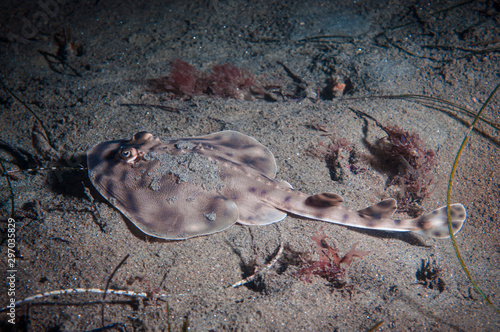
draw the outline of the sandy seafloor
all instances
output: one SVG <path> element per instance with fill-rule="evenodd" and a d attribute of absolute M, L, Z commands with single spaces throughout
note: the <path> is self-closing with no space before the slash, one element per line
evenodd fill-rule
<path fill-rule="evenodd" d="M 39 160 L 44 166 L 59 166 L 82 160 L 87 147 L 97 142 L 126 138 L 143 129 L 162 137 L 194 136 L 230 129 L 253 136 L 273 152 L 278 166 L 278 176 L 305 193 L 336 192 L 344 197 L 347 208 L 363 208 L 395 194 L 398 189 L 387 185 L 387 174 L 366 164 L 365 171 L 355 175 L 347 171 L 341 182 L 332 180 L 325 162 L 306 154 L 308 147 L 328 140 L 310 124 L 319 123 L 353 144 L 359 153 L 369 153 L 363 142 L 365 121 L 352 110 L 364 112 L 385 125 L 395 125 L 418 134 L 437 153 L 436 186 L 422 205 L 427 212 L 445 204 L 447 182 L 453 161 L 472 118 L 444 104 L 427 105 L 408 99 L 352 99 L 384 95 L 419 94 L 440 98 L 476 112 L 500 80 L 500 6 L 498 1 L 349 1 L 195 1 L 60 1 L 33 2 L 1 1 L 0 68 L 3 84 L 39 114 L 63 160 Z M 112 331 L 142 331 L 181 330 L 186 321 L 192 331 L 364 331 L 379 325 L 378 331 L 499 331 L 500 318 L 473 289 L 460 266 L 450 241 L 384 232 L 367 231 L 290 216 L 275 225 L 253 227 L 235 225 L 222 232 L 183 241 L 157 241 L 146 237 L 92 189 L 100 219 L 83 188 L 90 187 L 86 172 L 61 170 L 16 173 L 12 180 L 15 201 L 16 241 L 16 301 L 43 292 L 73 288 L 105 288 L 110 276 L 126 254 L 129 258 L 113 275 L 109 288 L 168 295 L 161 300 L 152 301 L 107 295 L 103 322 Z M 460 161 L 454 183 L 452 201 L 464 203 L 469 218 L 456 240 L 473 278 L 498 307 L 500 300 L 499 171 L 500 137 L 497 129 L 483 123 L 474 131 Z M 279 84 L 284 91 L 293 92 L 297 86 L 278 60 L 304 81 L 310 94 L 271 101 L 226 99 L 203 95 L 181 99 L 149 92 L 143 80 L 167 75 L 174 59 L 183 59 L 201 71 L 226 62 L 246 69 L 264 81 Z M 352 291 L 333 291 L 323 278 L 312 277 L 310 284 L 297 276 L 298 267 L 287 263 L 284 257 L 254 285 L 226 288 L 246 276 L 243 268 L 255 260 L 259 266 L 272 259 L 282 241 L 288 246 L 285 254 L 313 251 L 312 235 L 321 228 L 343 254 L 355 243 L 371 254 L 352 263 L 345 277 Z M 9 325 L 6 313 L 0 313 L 0 330 L 81 331 L 102 328 L 102 295 L 84 294 L 49 297 L 16 308 L 16 326 Z M 0 93 L 1 161 L 9 169 L 34 166 L 20 164 L 4 143 L 36 156 L 30 135 L 35 118 L 3 89 Z M 2 223 L 0 305 L 7 305 L 7 219 L 11 208 L 6 178 L 0 178 Z M 58 48 L 52 37 L 66 28 L 83 48 L 81 56 L 68 56 L 64 65 L 47 63 Z M 417 284 L 416 272 L 428 257 L 444 268 L 441 277 L 446 286 L 443 292 Z M 351 83 L 343 96 L 329 100 L 316 94 L 326 86 L 328 70 Z M 495 96 L 483 115 L 499 124 L 500 95 Z M 386 135 L 369 119 L 368 141 L 373 142 Z M 122 104 L 149 104 L 172 107 L 180 112 Z"/>

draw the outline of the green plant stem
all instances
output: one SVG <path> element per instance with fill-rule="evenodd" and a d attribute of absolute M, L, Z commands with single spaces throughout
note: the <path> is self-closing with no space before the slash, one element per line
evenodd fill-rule
<path fill-rule="evenodd" d="M 451 221 L 451 212 L 450 208 L 451 204 L 451 194 L 454 176 L 455 175 L 458 163 L 464 148 L 465 147 L 476 124 L 479 120 L 482 113 L 489 103 L 500 87 L 500 82 L 495 88 L 483 105 L 477 114 L 464 139 L 461 145 L 457 154 L 451 171 L 447 194 L 447 211 L 448 225 L 450 236 L 455 252 L 460 263 L 462 267 L 468 278 L 473 285 L 476 290 L 486 301 L 489 305 L 493 307 L 497 314 L 500 314 L 500 309 L 496 307 L 484 293 L 473 279 L 470 274 L 460 254 L 459 249 L 454 236 L 453 233 Z"/>

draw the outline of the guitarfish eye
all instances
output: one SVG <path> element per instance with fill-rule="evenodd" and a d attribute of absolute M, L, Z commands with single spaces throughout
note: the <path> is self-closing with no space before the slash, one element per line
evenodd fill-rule
<path fill-rule="evenodd" d="M 130 163 L 134 162 L 138 155 L 138 151 L 134 148 L 123 148 L 119 150 L 118 154 L 119 158 L 128 163 Z"/>

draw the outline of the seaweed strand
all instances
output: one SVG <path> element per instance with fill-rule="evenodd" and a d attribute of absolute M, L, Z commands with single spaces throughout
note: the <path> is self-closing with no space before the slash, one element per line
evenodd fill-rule
<path fill-rule="evenodd" d="M 451 221 L 451 212 L 450 208 L 451 202 L 451 194 L 453 182 L 454 177 L 458 163 L 464 148 L 469 140 L 471 134 L 476 124 L 479 120 L 482 113 L 498 90 L 500 89 L 500 82 L 492 92 L 487 99 L 475 117 L 473 122 L 464 138 L 456 156 L 450 175 L 447 193 L 447 213 L 448 225 L 450 236 L 455 252 L 460 263 L 462 267 L 468 278 L 475 288 L 492 308 L 500 315 L 500 309 L 496 307 L 484 293 L 473 279 L 470 274 L 460 254 L 459 249 L 454 236 L 453 233 Z"/>
<path fill-rule="evenodd" d="M 432 102 L 436 102 L 444 104 L 448 106 L 452 109 L 455 108 L 462 113 L 474 117 L 477 115 L 472 111 L 455 103 L 442 99 L 424 95 L 416 94 L 401 94 L 399 95 L 390 95 L 370 96 L 364 97 L 346 98 L 350 100 L 367 99 L 383 98 L 381 99 L 404 99 L 409 100 L 413 99 L 417 101 L 422 100 Z M 500 124 L 494 122 L 490 119 L 482 117 L 478 119 L 485 123 L 498 130 L 500 130 Z M 422 103 L 422 105 L 433 108 L 442 111 L 444 110 L 433 105 Z"/>
<path fill-rule="evenodd" d="M 1 175 L 5 177 L 9 187 L 10 191 L 11 211 L 11 215 L 10 213 L 11 218 L 14 218 L 15 205 L 14 198 L 14 193 L 13 189 L 12 184 L 5 168 L 1 160 L 0 161 L 0 167 L 2 172 Z"/>
<path fill-rule="evenodd" d="M 4 84 L 2 80 L 0 80 L 0 83 L 6 92 L 23 105 L 36 119 L 40 124 L 43 129 L 46 135 L 47 140 L 50 146 L 53 147 L 52 143 L 50 139 L 49 133 L 46 128 L 42 121 L 34 111 L 22 100 L 16 95 Z"/>

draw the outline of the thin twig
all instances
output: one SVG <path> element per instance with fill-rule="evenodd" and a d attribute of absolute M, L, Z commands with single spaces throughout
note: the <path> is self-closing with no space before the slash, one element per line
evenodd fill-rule
<path fill-rule="evenodd" d="M 110 283 L 115 274 L 122 265 L 123 265 L 130 255 L 128 253 L 116 267 L 113 271 L 111 275 L 110 275 L 106 284 L 105 291 L 103 294 L 103 300 L 102 298 L 103 303 L 102 308 L 102 325 L 104 328 L 104 307 L 105 309 L 104 301 L 106 297 L 108 288 L 109 288 Z"/>
<path fill-rule="evenodd" d="M 256 268 L 254 274 L 230 286 L 234 288 L 244 285 L 253 281 L 260 275 L 265 273 L 273 267 L 276 263 L 282 256 L 284 249 L 283 243 L 280 243 L 280 247 L 275 257 L 268 263 L 259 268 L 260 267 Z"/>
<path fill-rule="evenodd" d="M 39 171 L 60 170 L 81 170 L 83 171 L 88 169 L 82 166 L 78 167 L 77 167 L 55 166 L 57 167 L 41 167 L 25 169 L 20 169 L 4 171 L 2 174 L 3 175 L 20 172 L 31 172 Z"/>
<path fill-rule="evenodd" d="M 10 192 L 11 210 L 11 218 L 14 218 L 15 205 L 14 200 L 14 193 L 12 185 L 9 177 L 1 160 L 0 158 L 0 166 L 2 171 L 2 175 L 6 178 L 7 183 L 9 187 Z"/>
<path fill-rule="evenodd" d="M 138 107 L 157 108 L 165 111 L 177 113 L 181 113 L 182 110 L 180 109 L 168 106 L 160 105 L 149 104 L 133 103 L 121 103 L 120 106 L 134 107 Z"/>
<path fill-rule="evenodd" d="M 89 188 L 85 186 L 85 185 L 82 181 L 82 185 L 84 188 L 84 192 L 87 197 L 89 200 L 94 210 L 94 212 L 93 214 L 97 221 L 97 223 L 102 233 L 103 232 L 104 233 L 105 232 L 100 213 L 98 209 L 94 199 Z"/>
<path fill-rule="evenodd" d="M 23 101 L 13 93 L 10 89 L 6 87 L 6 86 L 1 79 L 0 83 L 6 92 L 23 105 L 39 122 L 45 132 L 49 144 L 53 149 L 52 141 L 51 143 L 50 137 L 46 128 L 41 120 L 35 112 Z"/>
<path fill-rule="evenodd" d="M 15 302 L 14 305 L 17 307 L 23 304 L 32 302 L 38 299 L 42 299 L 47 297 L 63 295 L 82 294 L 88 293 L 99 294 L 110 294 L 114 295 L 141 298 L 145 299 L 150 298 L 151 294 L 146 292 L 136 292 L 127 290 L 123 290 L 109 289 L 105 290 L 94 288 L 69 288 L 71 289 L 58 290 L 37 294 Z M 154 296 L 161 298 L 165 298 L 170 295 L 164 294 L 157 294 Z M 0 308 L 0 312 L 6 311 L 10 309 L 8 307 Z"/>

